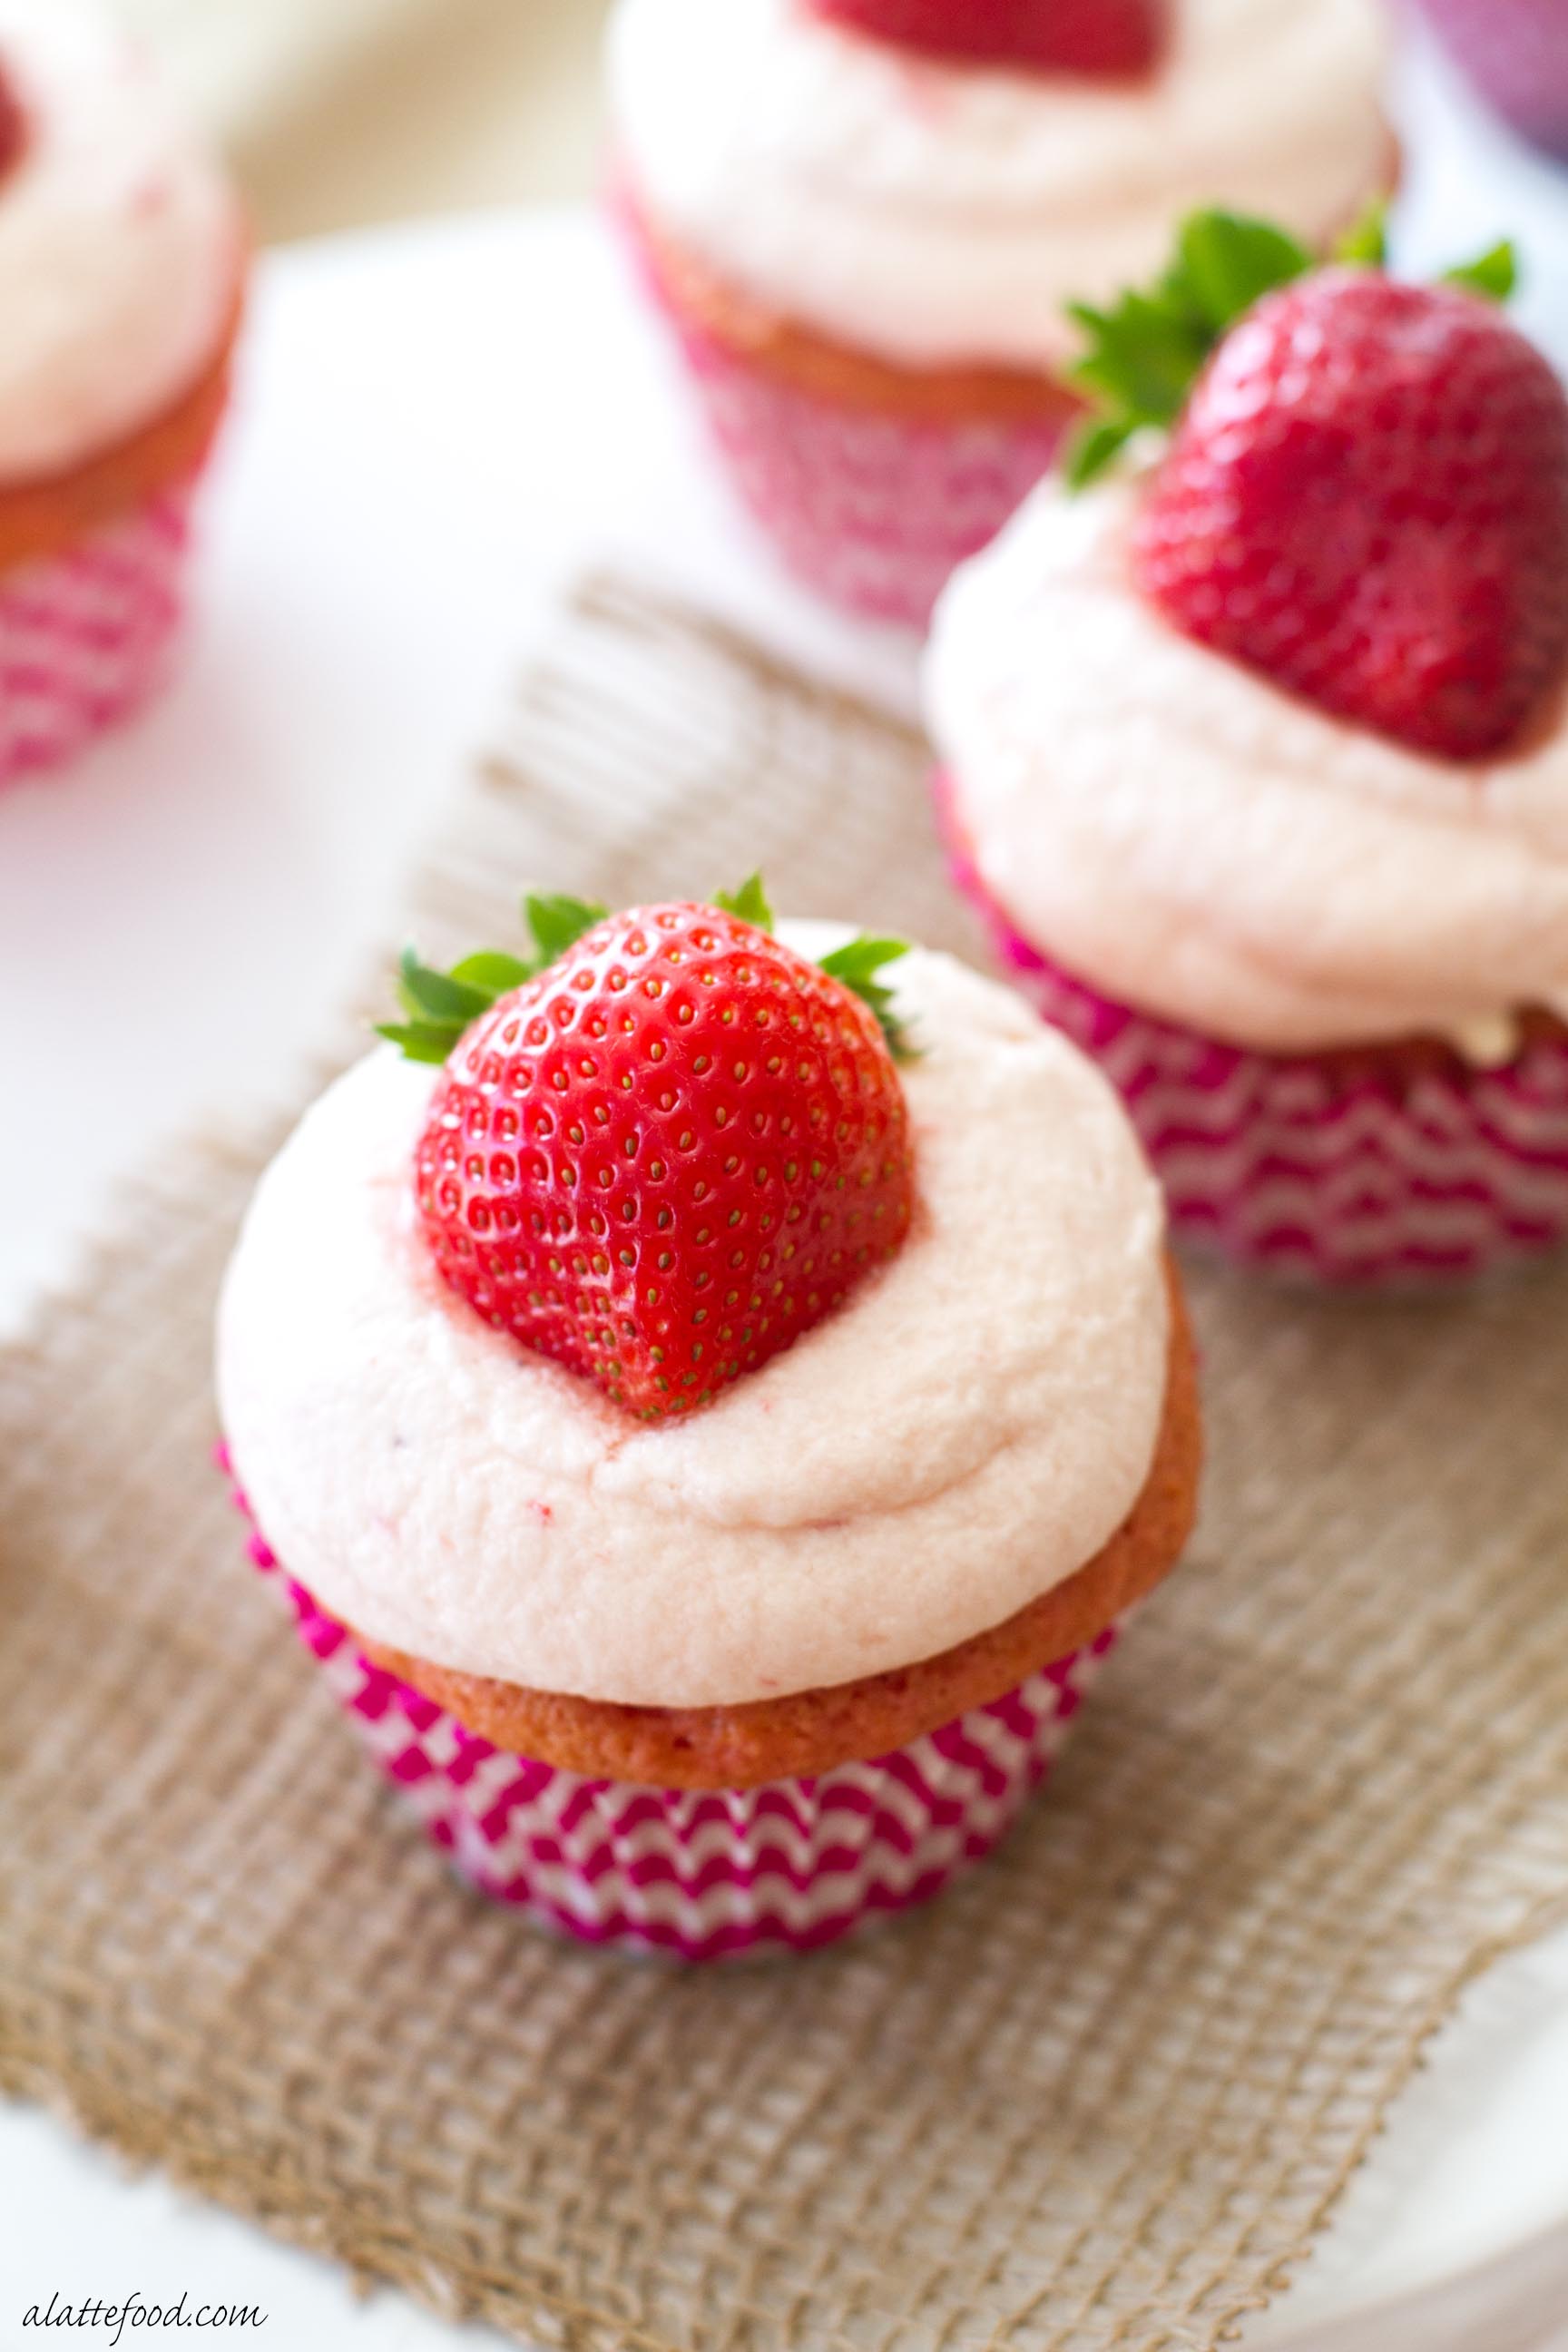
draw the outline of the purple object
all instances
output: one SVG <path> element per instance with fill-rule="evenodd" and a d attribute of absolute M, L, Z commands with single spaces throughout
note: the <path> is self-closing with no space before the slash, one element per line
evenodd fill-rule
<path fill-rule="evenodd" d="M 1568 0 L 1418 0 L 1438 37 L 1488 104 L 1529 142 L 1568 163 Z"/>

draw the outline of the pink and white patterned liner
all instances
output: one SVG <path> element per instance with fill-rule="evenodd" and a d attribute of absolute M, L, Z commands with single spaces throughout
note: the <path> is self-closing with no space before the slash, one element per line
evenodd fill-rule
<path fill-rule="evenodd" d="M 746 1790 L 673 1791 L 586 1778 L 505 1752 L 363 1654 L 349 1633 L 280 1565 L 252 1520 L 249 1557 L 291 1602 L 298 1630 L 380 1765 L 461 1874 L 482 1893 L 584 1942 L 702 1961 L 820 1948 L 871 1919 L 928 1900 L 998 1843 L 1062 1748 L 1083 1696 L 1121 1630 L 1113 1622 L 1090 1643 L 1031 1675 L 1017 1690 L 887 1756 Z"/>
<path fill-rule="evenodd" d="M 133 714 L 164 681 L 180 618 L 195 481 L 189 478 L 55 555 L 0 572 L 0 786 L 58 764 L 74 756 L 102 730 Z"/>
<path fill-rule="evenodd" d="M 1103 1068 L 1121 1095 L 1166 1192 L 1173 1228 L 1246 1265 L 1338 1284 L 1393 1286 L 1470 1278 L 1556 1245 L 1568 1236 L 1568 1039 L 1536 1041 L 1501 1068 L 1477 1068 L 1453 1050 L 1407 1068 L 1384 1055 L 1275 1055 L 1229 1045 L 1115 1002 L 1061 968 L 1020 935 L 983 881 L 952 823 L 952 787 L 939 776 L 935 792 L 955 881 L 979 910 L 1020 992 Z"/>
<path fill-rule="evenodd" d="M 795 574 L 820 595 L 854 613 L 924 630 L 942 587 L 958 566 L 989 543 L 1047 471 L 1064 435 L 1063 422 L 931 421 L 826 401 L 778 381 L 712 336 L 672 301 L 650 257 L 634 206 L 623 197 L 614 205 L 650 297 L 675 331 L 716 439 L 742 499 Z"/>

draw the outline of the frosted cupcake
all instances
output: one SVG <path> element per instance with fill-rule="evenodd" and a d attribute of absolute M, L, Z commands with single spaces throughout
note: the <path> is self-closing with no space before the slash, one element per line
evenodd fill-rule
<path fill-rule="evenodd" d="M 1398 284 L 1370 264 L 1315 270 L 1271 230 L 1209 216 L 1189 224 L 1181 264 L 1157 293 L 1101 318 L 1094 363 L 1109 408 L 1073 453 L 1083 488 L 1045 485 L 993 550 L 956 578 L 936 619 L 927 698 L 956 865 L 1026 992 L 1115 1078 L 1167 1187 L 1175 1226 L 1247 1261 L 1352 1282 L 1471 1274 L 1557 1242 L 1568 1229 L 1568 411 L 1554 373 L 1491 300 L 1510 276 L 1506 248 L 1438 288 Z"/>
<path fill-rule="evenodd" d="M 921 625 L 952 566 L 984 545 L 1042 474 L 1073 410 L 1076 338 L 1061 307 L 1070 293 L 1103 296 L 1155 266 L 1176 217 L 1199 201 L 1274 206 L 1308 242 L 1322 242 L 1391 179 L 1394 152 L 1379 105 L 1385 39 L 1375 0 L 1124 0 L 1095 7 L 1058 0 L 621 0 L 612 26 L 609 69 L 622 208 L 655 296 L 673 324 L 740 491 L 796 573 L 830 598 L 868 614 Z"/>
<path fill-rule="evenodd" d="M 65 0 L 0 0 L 0 783 L 62 760 L 142 703 L 164 674 L 180 607 L 191 502 L 224 406 L 245 270 L 245 242 L 234 202 L 217 171 L 190 139 L 140 58 L 99 18 Z"/>
<path fill-rule="evenodd" d="M 581 1937 L 701 1958 L 826 1943 L 868 1916 L 923 1900 L 996 1843 L 1043 1775 L 1126 1613 L 1175 1562 L 1191 1520 L 1199 1444 L 1192 1360 L 1156 1189 L 1117 1099 L 1094 1067 L 1007 992 L 941 955 L 904 952 L 809 925 L 779 935 L 752 885 L 731 907 L 663 905 L 613 918 L 568 901 L 531 902 L 539 957 L 470 959 L 449 978 L 405 963 L 409 1020 L 322 1097 L 261 1181 L 227 1276 L 219 1318 L 218 1390 L 234 1475 L 256 1522 L 252 1556 L 291 1593 L 301 1631 L 381 1761 L 460 1869 L 486 1893 Z"/>

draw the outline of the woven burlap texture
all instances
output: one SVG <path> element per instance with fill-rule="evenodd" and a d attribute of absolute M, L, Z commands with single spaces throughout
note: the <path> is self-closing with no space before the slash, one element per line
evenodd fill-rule
<path fill-rule="evenodd" d="M 1194 1272 L 1213 1443 L 1205 1520 L 1190 1559 L 1114 1660 L 1048 1792 L 1000 1854 L 932 1909 L 808 1961 L 687 1974 L 562 1947 L 463 1891 L 367 1768 L 258 1578 L 210 1460 L 209 1322 L 215 1283 L 262 1148 L 193 1145 L 0 1369 L 0 2079 L 287 2236 L 531 2342 L 656 2352 L 937 2352 L 937 2347 L 1210 2347 L 1276 2288 L 1309 2244 L 1435 2027 L 1472 1973 L 1558 1910 L 1568 1889 L 1568 1449 L 1563 1443 L 1564 1268 L 1464 1300 L 1372 1304 L 1289 1295 Z M 605 581 L 583 594 L 523 690 L 500 753 L 416 887 L 412 918 L 428 950 L 513 938 L 520 881 L 591 889 L 613 902 L 709 888 L 764 864 L 780 903 L 974 946 L 939 872 L 916 740 L 646 593 Z"/>

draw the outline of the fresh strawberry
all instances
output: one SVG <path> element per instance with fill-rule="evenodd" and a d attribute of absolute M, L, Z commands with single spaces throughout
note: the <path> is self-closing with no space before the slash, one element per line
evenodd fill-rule
<path fill-rule="evenodd" d="M 22 104 L 0 60 L 0 178 L 4 177 L 20 159 L 27 141 L 27 121 Z"/>
<path fill-rule="evenodd" d="M 1493 754 L 1513 740 L 1562 674 L 1568 651 L 1568 402 L 1547 361 L 1488 304 L 1458 289 L 1403 285 L 1373 272 L 1330 269 L 1266 299 L 1221 347 L 1199 383 L 1139 518 L 1134 557 L 1141 584 L 1185 631 L 1333 712 L 1426 751 L 1459 760 Z"/>
<path fill-rule="evenodd" d="M 1562 0 L 1421 0 L 1427 16 L 1483 98 L 1525 138 L 1559 157 L 1568 159 L 1568 9 Z"/>
<path fill-rule="evenodd" d="M 1082 479 L 1136 423 L 1171 421 L 1173 437 L 1143 495 L 1133 534 L 1132 566 L 1140 586 L 1184 633 L 1337 715 L 1427 753 L 1460 761 L 1494 755 L 1516 741 L 1568 668 L 1568 398 L 1549 363 L 1487 298 L 1511 284 L 1511 256 L 1502 247 L 1438 287 L 1397 283 L 1377 268 L 1277 260 L 1272 291 L 1260 248 L 1231 281 L 1188 224 L 1179 267 L 1152 295 L 1130 297 L 1115 313 L 1077 312 L 1096 340 L 1083 372 L 1103 390 L 1121 384 L 1123 414 L 1085 436 L 1075 465 Z"/>
<path fill-rule="evenodd" d="M 950 61 L 1019 68 L 1046 74 L 1130 79 L 1151 73 L 1160 58 L 1165 31 L 1166 0 L 808 0 L 815 14 L 889 44 Z"/>
<path fill-rule="evenodd" d="M 902 1244 L 913 1213 L 911 1148 L 879 968 L 904 950 L 900 942 L 859 940 L 816 965 L 773 938 L 759 882 L 724 905 L 658 904 L 616 916 L 570 899 L 527 902 L 541 955 L 532 967 L 499 956 L 474 957 L 446 976 L 405 957 L 402 991 L 412 1021 L 384 1032 L 418 1059 L 446 1059 L 417 1146 L 414 1182 L 423 1226 L 444 1279 L 489 1322 L 596 1383 L 618 1403 L 645 1419 L 688 1412 L 807 1332 Z"/>

